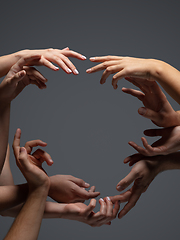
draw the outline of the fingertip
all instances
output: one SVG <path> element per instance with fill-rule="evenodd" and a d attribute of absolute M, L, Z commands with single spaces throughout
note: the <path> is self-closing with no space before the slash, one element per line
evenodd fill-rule
<path fill-rule="evenodd" d="M 47 166 L 52 166 L 54 162 L 53 161 L 52 159 L 49 159 L 45 162 L 49 165 Z"/>
<path fill-rule="evenodd" d="M 89 60 L 93 62 L 93 60 L 94 62 L 96 58 L 94 57 L 90 57 Z"/>

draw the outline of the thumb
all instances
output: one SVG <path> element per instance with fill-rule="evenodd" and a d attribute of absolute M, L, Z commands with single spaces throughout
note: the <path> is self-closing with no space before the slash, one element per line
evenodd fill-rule
<path fill-rule="evenodd" d="M 20 148 L 18 163 L 19 161 L 19 163 L 23 168 L 27 168 L 28 164 L 27 153 L 26 149 L 23 147 Z"/>
<path fill-rule="evenodd" d="M 138 109 L 138 113 L 142 116 L 151 120 L 157 123 L 157 121 L 158 123 L 160 119 L 159 118 L 159 114 L 156 112 L 150 109 L 143 107 L 142 107 Z"/>
<path fill-rule="evenodd" d="M 18 72 L 12 76 L 10 80 L 9 80 L 11 84 L 15 85 L 20 81 L 26 76 L 26 71 L 24 70 L 22 70 Z"/>

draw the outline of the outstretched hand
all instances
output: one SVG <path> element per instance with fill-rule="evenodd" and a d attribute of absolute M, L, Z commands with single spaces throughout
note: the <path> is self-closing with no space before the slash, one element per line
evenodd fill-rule
<path fill-rule="evenodd" d="M 149 158 L 141 156 L 141 160 L 138 161 L 133 167 L 129 174 L 117 184 L 116 188 L 118 191 L 122 191 L 126 189 L 132 182 L 134 184 L 133 185 L 130 189 L 119 195 L 114 196 L 110 197 L 111 201 L 114 202 L 118 201 L 118 200 L 122 202 L 127 202 L 123 209 L 119 212 L 118 217 L 119 218 L 121 218 L 127 214 L 136 204 L 142 193 L 146 191 L 150 184 L 156 176 L 161 170 L 160 166 L 161 164 L 162 159 L 158 159 L 163 157 L 164 156 L 159 157 L 159 156 Z"/>
<path fill-rule="evenodd" d="M 87 183 L 81 179 L 74 177 L 70 175 L 56 175 L 50 177 L 50 181 L 51 183 L 49 192 L 49 196 L 53 199 L 58 202 L 65 203 L 79 202 L 83 202 L 91 198 L 94 198 L 100 195 L 100 192 L 95 192 L 95 188 L 93 185 L 88 192 L 87 190 L 85 189 L 90 187 L 90 184 Z"/>
<path fill-rule="evenodd" d="M 175 152 L 179 150 L 180 150 L 180 126 L 176 126 L 176 127 L 165 128 L 161 129 L 149 129 L 144 131 L 144 134 L 147 136 L 155 137 L 156 136 L 160 136 L 162 137 L 151 145 L 149 145 L 146 139 L 147 138 L 141 137 L 144 148 L 131 141 L 129 143 L 130 147 L 131 146 L 137 151 L 141 154 L 145 156 L 165 155 Z M 131 160 L 128 158 L 123 161 L 126 163 L 130 161 Z"/>
<path fill-rule="evenodd" d="M 105 224 L 110 225 L 112 220 L 116 218 L 120 206 L 117 200 L 114 205 L 107 196 L 104 201 L 101 197 L 101 199 L 99 199 L 100 206 L 100 210 L 96 213 L 93 211 L 96 206 L 96 200 L 92 198 L 88 206 L 83 203 L 70 203 L 66 205 L 65 209 L 66 214 L 62 217 L 67 219 L 76 220 L 85 223 L 93 227 L 97 227 L 101 226 Z"/>

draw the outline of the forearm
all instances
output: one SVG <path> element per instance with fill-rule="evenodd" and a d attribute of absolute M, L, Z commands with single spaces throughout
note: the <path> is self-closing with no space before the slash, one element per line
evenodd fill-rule
<path fill-rule="evenodd" d="M 167 170 L 180 169 L 180 152 L 175 152 L 177 153 L 174 153 L 166 155 L 162 155 L 157 158 L 159 158 L 158 160 L 161 164 L 159 166 L 159 172 L 165 171 Z"/>
<path fill-rule="evenodd" d="M 26 184 L 21 184 L 23 185 L 5 186 L 0 186 L 0 214 L 4 211 L 8 209 L 18 205 L 22 203 L 26 200 L 28 193 L 28 185 Z"/>
<path fill-rule="evenodd" d="M 0 174 L 1 174 L 5 160 L 6 156 L 7 149 L 8 143 L 9 130 L 10 112 L 10 104 L 3 106 L 3 103 L 0 103 L 1 104 L 0 107 Z"/>
<path fill-rule="evenodd" d="M 162 61 L 156 60 L 149 60 L 149 65 L 150 67 L 149 72 L 150 70 L 150 75 L 152 78 L 154 80 L 158 82 L 170 96 L 180 104 L 180 73 L 177 69 L 166 63 Z"/>
<path fill-rule="evenodd" d="M 12 66 L 20 59 L 22 51 L 19 51 L 8 55 L 2 56 L 0 58 L 0 78 L 6 75 Z"/>
<path fill-rule="evenodd" d="M 47 196 L 47 190 L 43 188 L 43 191 L 39 191 L 37 188 L 36 190 L 31 192 L 28 197 L 26 202 L 15 220 L 6 237 L 5 236 L 5 240 L 21 239 L 32 240 L 30 239 L 34 240 L 37 239 L 40 228 L 43 215 Z"/>

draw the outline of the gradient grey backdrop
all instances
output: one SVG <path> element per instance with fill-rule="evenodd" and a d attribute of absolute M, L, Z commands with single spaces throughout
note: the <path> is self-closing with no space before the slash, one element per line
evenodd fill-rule
<path fill-rule="evenodd" d="M 121 92 L 121 86 L 131 86 L 124 80 L 120 80 L 118 90 L 113 90 L 110 77 L 105 85 L 98 84 L 102 73 L 90 75 L 86 74 L 85 70 L 94 65 L 88 60 L 83 62 L 72 59 L 80 73 L 79 76 L 65 74 L 62 70 L 54 72 L 41 66 L 40 71 L 49 79 L 46 90 L 40 90 L 33 86 L 29 86 L 12 102 L 10 134 L 10 146 L 17 126 L 22 129 L 22 145 L 28 140 L 39 138 L 49 143 L 46 150 L 50 153 L 55 163 L 52 167 L 44 167 L 50 175 L 59 173 L 72 175 L 83 179 L 91 184 L 96 186 L 102 197 L 117 194 L 116 185 L 130 170 L 129 166 L 123 164 L 123 159 L 135 151 L 128 145 L 128 141 L 132 140 L 140 144 L 140 138 L 144 129 L 154 127 L 150 121 L 138 115 L 137 109 L 143 105 L 136 99 Z M 180 5 L 178 1 L 158 1 L 136 0 L 132 1 L 98 0 L 85 1 L 81 0 L 52 1 L 20 1 L 1 1 L 0 12 L 0 29 L 1 33 L 0 50 L 0 55 L 11 53 L 21 49 L 58 48 L 68 47 L 83 54 L 87 57 L 106 54 L 162 59 L 179 69 L 180 63 L 179 55 L 180 35 L 179 25 L 180 19 L 179 9 Z M 125 240 L 134 239 L 168 239 L 179 239 L 180 201 L 179 184 L 180 179 L 179 171 L 170 171 L 161 174 L 156 178 L 131 212 L 121 220 L 115 219 L 110 226 L 105 226 L 98 228 L 94 228 L 79 222 L 60 219 L 43 220 L 39 239 L 62 239 L 66 240 L 73 239 L 121 239 Z M 21 183 L 25 181 L 15 164 L 14 158 L 11 153 L 11 165 L 15 183 Z M 12 219 L 0 217 L 1 224 L 0 233 L 2 239 L 12 223 Z M 170 102 L 177 111 L 179 106 L 169 97 Z"/>

